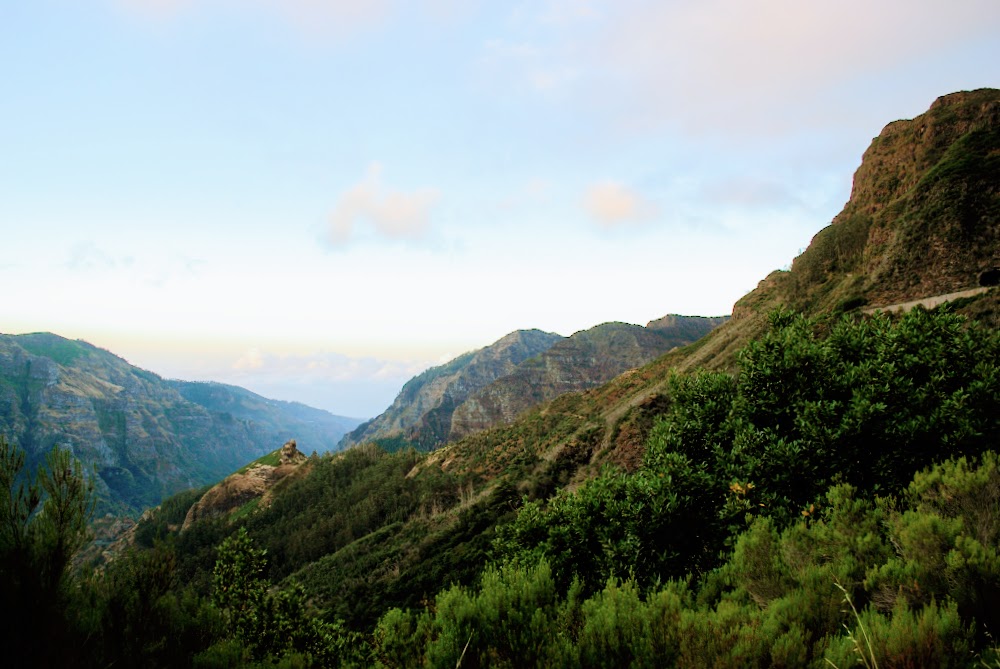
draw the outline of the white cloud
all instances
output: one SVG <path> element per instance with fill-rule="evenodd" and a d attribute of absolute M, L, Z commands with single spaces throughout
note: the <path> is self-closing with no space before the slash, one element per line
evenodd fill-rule
<path fill-rule="evenodd" d="M 239 358 L 233 363 L 232 368 L 237 371 L 260 370 L 264 365 L 264 359 L 259 349 L 253 348 L 245 352 L 245 354 Z"/>
<path fill-rule="evenodd" d="M 377 235 L 391 239 L 417 239 L 425 235 L 429 227 L 430 211 L 441 197 L 436 189 L 420 189 L 408 192 L 387 190 L 382 183 L 382 166 L 377 162 L 370 164 L 364 178 L 342 194 L 330 217 L 329 240 L 333 245 L 343 245 L 353 238 L 357 223 L 369 223 Z"/>
<path fill-rule="evenodd" d="M 644 221 L 657 216 L 658 208 L 638 193 L 623 184 L 613 181 L 605 181 L 591 186 L 586 193 L 584 200 L 584 206 L 590 216 L 596 220 L 601 226 L 609 228 L 626 223 Z"/>

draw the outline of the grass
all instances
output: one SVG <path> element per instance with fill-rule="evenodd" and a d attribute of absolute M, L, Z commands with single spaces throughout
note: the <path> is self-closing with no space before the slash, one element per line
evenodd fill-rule
<path fill-rule="evenodd" d="M 49 358 L 61 365 L 66 366 L 88 353 L 87 348 L 79 342 L 65 339 L 56 335 L 45 333 L 35 333 L 17 337 L 14 341 L 25 350 L 34 355 Z"/>
<path fill-rule="evenodd" d="M 879 669 L 872 647 L 871 640 L 858 612 L 852 601 L 848 592 L 839 582 L 835 582 L 836 587 L 843 593 L 845 602 L 849 605 L 851 610 L 865 641 L 865 647 L 862 647 L 858 639 L 845 622 L 844 627 L 856 651 L 867 669 Z M 828 664 L 839 669 L 839 667 L 828 659 L 824 659 Z"/>
<path fill-rule="evenodd" d="M 280 464 L 280 449 L 276 449 L 239 469 L 236 473 L 241 474 L 245 473 L 254 466 L 261 465 L 276 467 Z"/>

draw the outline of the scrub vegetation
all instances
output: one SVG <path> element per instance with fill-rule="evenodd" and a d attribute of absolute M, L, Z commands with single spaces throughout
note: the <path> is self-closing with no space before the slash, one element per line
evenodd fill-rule
<path fill-rule="evenodd" d="M 944 309 L 902 315 L 816 319 L 774 311 L 768 333 L 742 350 L 737 371 L 676 374 L 669 380 L 671 402 L 651 428 L 642 465 L 630 472 L 610 466 L 591 481 L 532 499 L 508 483 L 480 489 L 469 479 L 425 465 L 428 456 L 411 450 L 391 453 L 369 446 L 322 458 L 307 476 L 290 482 L 267 508 L 239 518 L 200 523 L 183 533 L 169 531 L 196 496 L 178 495 L 140 525 L 135 550 L 100 569 L 70 569 L 68 555 L 84 541 L 89 500 L 85 473 L 60 450 L 29 484 L 19 450 L 3 441 L 5 510 L 2 552 L 6 599 L 35 638 L 60 640 L 33 646 L 15 643 L 27 631 L 8 627 L 8 647 L 67 666 L 413 666 L 748 667 L 850 667 L 864 657 L 882 666 L 970 666 L 997 661 L 995 638 L 1000 638 L 1000 476 L 995 448 L 1000 430 L 1000 334 Z"/>

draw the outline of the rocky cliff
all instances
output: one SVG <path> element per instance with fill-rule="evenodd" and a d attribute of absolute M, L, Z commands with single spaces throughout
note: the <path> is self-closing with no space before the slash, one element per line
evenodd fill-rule
<path fill-rule="evenodd" d="M 380 441 L 387 446 L 407 444 L 426 449 L 433 448 L 449 440 L 454 409 L 475 393 L 499 378 L 508 375 L 524 361 L 537 355 L 564 338 L 559 335 L 535 330 L 520 330 L 509 334 L 489 346 L 463 355 L 443 365 L 431 368 L 407 382 L 393 403 L 385 412 L 346 435 L 340 445 L 344 447 L 367 441 Z"/>
<path fill-rule="evenodd" d="M 357 421 L 295 404 L 268 400 L 243 389 L 217 384 L 197 384 L 167 381 L 108 352 L 81 341 L 68 340 L 50 333 L 23 335 L 0 335 L 0 434 L 25 449 L 31 470 L 55 444 L 67 449 L 87 467 L 94 467 L 101 512 L 136 513 L 176 491 L 217 481 L 239 467 L 269 451 L 293 435 L 310 450 L 329 450 Z"/>
<path fill-rule="evenodd" d="M 542 354 L 524 362 L 509 374 L 500 378 L 472 396 L 453 411 L 451 430 L 452 438 L 459 438 L 496 425 L 511 423 L 521 413 L 565 393 L 585 390 L 599 385 L 630 369 L 641 366 L 672 349 L 692 343 L 726 321 L 728 317 L 699 317 L 670 315 L 649 323 L 646 327 L 622 323 L 606 323 L 578 333 L 558 342 Z"/>
<path fill-rule="evenodd" d="M 777 290 L 763 290 L 798 308 L 841 310 L 867 305 L 875 307 L 978 287 L 979 275 L 1000 263 L 1000 91 L 988 89 L 947 95 L 936 100 L 925 113 L 911 120 L 898 120 L 887 125 L 866 150 L 854 177 L 851 198 L 829 226 L 818 232 L 805 252 L 793 261 L 791 272 L 775 273 L 771 282 Z M 748 303 L 765 295 L 750 295 L 744 302 Z"/>

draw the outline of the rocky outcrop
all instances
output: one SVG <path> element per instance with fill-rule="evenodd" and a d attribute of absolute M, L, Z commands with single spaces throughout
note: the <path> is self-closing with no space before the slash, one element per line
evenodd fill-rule
<path fill-rule="evenodd" d="M 916 302 L 929 307 L 941 300 L 958 297 L 951 307 L 990 327 L 1000 327 L 1000 292 L 995 287 L 979 290 L 985 272 L 1000 266 L 1000 90 L 981 90 L 944 96 L 914 120 L 893 122 L 873 142 L 855 174 L 851 199 L 833 222 L 818 232 L 807 249 L 793 261 L 791 270 L 775 270 L 735 304 L 731 319 L 705 336 L 695 347 L 668 354 L 584 393 L 564 395 L 522 415 L 509 429 L 471 435 L 446 447 L 425 462 L 455 472 L 504 472 L 512 462 L 556 463 L 564 481 L 569 470 L 578 482 L 610 462 L 629 470 L 641 462 L 649 432 L 670 405 L 669 380 L 673 373 L 700 370 L 735 370 L 740 350 L 768 329 L 771 315 L 777 307 L 817 317 L 906 306 Z"/>
<path fill-rule="evenodd" d="M 340 445 L 344 447 L 368 441 L 379 441 L 390 447 L 396 441 L 426 449 L 431 449 L 448 441 L 451 436 L 452 414 L 454 409 L 476 392 L 498 379 L 511 373 L 523 362 L 547 350 L 554 344 L 564 338 L 560 335 L 536 330 L 519 330 L 509 334 L 489 346 L 463 355 L 443 365 L 429 369 L 407 382 L 391 406 L 382 414 L 346 435 Z"/>
<path fill-rule="evenodd" d="M 806 251 L 794 261 L 783 294 L 787 301 L 799 307 L 836 309 L 838 303 L 880 306 L 978 287 L 982 270 L 1000 265 L 1000 153 L 1000 90 L 985 89 L 948 95 L 937 99 L 924 115 L 888 124 L 872 142 L 855 174 L 851 197 L 841 213 L 814 237 Z"/>
<path fill-rule="evenodd" d="M 136 514 L 180 490 L 214 483 L 244 464 L 261 456 L 295 433 L 314 450 L 329 450 L 359 422 L 298 404 L 268 400 L 243 389 L 222 384 L 169 381 L 85 342 L 68 340 L 50 333 L 23 335 L 0 335 L 0 433 L 26 451 L 30 470 L 56 445 L 70 450 L 88 469 L 95 468 L 100 516 L 107 512 Z"/>
<path fill-rule="evenodd" d="M 199 520 L 229 515 L 254 499 L 266 497 L 276 484 L 296 471 L 308 458 L 297 449 L 296 441 L 292 439 L 285 443 L 277 453 L 278 465 L 254 463 L 245 470 L 232 474 L 210 489 L 189 509 L 183 524 L 182 531 L 188 529 L 191 525 Z"/>

